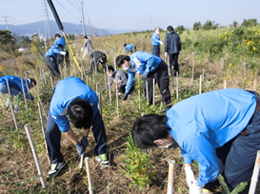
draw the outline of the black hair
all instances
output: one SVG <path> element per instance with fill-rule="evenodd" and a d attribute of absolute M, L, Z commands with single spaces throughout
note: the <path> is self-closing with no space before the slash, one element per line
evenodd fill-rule
<path fill-rule="evenodd" d="M 124 60 L 130 61 L 130 57 L 127 55 L 119 55 L 116 59 L 116 65 L 119 69 L 124 62 Z"/>
<path fill-rule="evenodd" d="M 101 54 L 100 58 L 102 61 L 103 62 L 100 61 L 101 64 L 106 64 L 107 62 L 107 58 L 106 54 Z"/>
<path fill-rule="evenodd" d="M 88 39 L 87 35 L 84 35 L 83 38 Z"/>
<path fill-rule="evenodd" d="M 112 70 L 110 71 L 114 72 L 115 71 L 113 67 L 110 65 L 108 65 L 108 71 Z"/>
<path fill-rule="evenodd" d="M 171 26 L 168 26 L 167 29 L 169 31 L 173 31 L 175 29 Z"/>
<path fill-rule="evenodd" d="M 169 134 L 170 129 L 166 123 L 167 119 L 168 118 L 164 115 L 148 114 L 150 115 L 145 115 L 142 117 L 137 118 L 133 126 L 131 133 L 136 145 L 140 148 L 142 149 L 147 148 L 154 146 L 155 146 L 154 141 L 163 138 L 167 138 Z"/>
<path fill-rule="evenodd" d="M 55 34 L 55 39 L 57 37 L 61 38 L 60 34 Z"/>
<path fill-rule="evenodd" d="M 93 115 L 93 110 L 89 102 L 80 98 L 74 98 L 76 99 L 72 100 L 68 108 L 68 113 L 71 123 L 77 128 L 82 129 L 80 128 L 88 129 L 92 125 Z"/>
<path fill-rule="evenodd" d="M 36 86 L 37 83 L 35 79 L 33 78 L 29 78 L 31 82 L 32 85 L 35 86 Z"/>
<path fill-rule="evenodd" d="M 124 44 L 124 46 L 125 48 L 127 44 Z"/>
<path fill-rule="evenodd" d="M 154 32 L 157 28 L 161 29 L 158 27 L 159 26 L 155 27 Z"/>

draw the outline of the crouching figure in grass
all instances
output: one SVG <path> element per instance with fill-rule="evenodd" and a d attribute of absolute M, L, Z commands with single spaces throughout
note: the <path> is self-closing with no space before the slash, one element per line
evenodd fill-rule
<path fill-rule="evenodd" d="M 153 78 L 155 78 L 156 84 L 157 82 L 162 96 L 162 100 L 167 106 L 171 101 L 169 86 L 169 80 L 168 69 L 167 65 L 163 60 L 158 57 L 146 52 L 138 51 L 129 56 L 127 55 L 119 55 L 116 59 L 116 64 L 118 68 L 122 67 L 122 69 L 128 71 L 128 79 L 127 83 L 125 87 L 125 94 L 122 100 L 126 100 L 131 90 L 134 80 L 136 73 L 142 74 L 141 78 L 144 80 L 144 92 L 146 97 L 146 80 L 148 83 L 148 93 L 149 105 L 153 104 Z"/>
<path fill-rule="evenodd" d="M 85 153 L 85 150 L 88 145 L 88 141 L 87 139 L 91 126 L 96 143 L 94 150 L 96 154 L 96 159 L 101 165 L 105 166 L 109 165 L 109 161 L 107 159 L 106 148 L 107 150 L 106 141 L 106 136 L 104 124 L 98 108 L 98 98 L 95 92 L 79 78 L 75 77 L 69 77 L 57 83 L 50 105 L 47 124 L 46 137 L 50 160 L 51 160 L 51 169 L 46 177 L 56 176 L 67 165 L 60 150 L 61 132 L 75 145 L 77 151 L 80 156 Z M 68 117 L 71 123 L 78 129 L 84 129 L 83 135 L 81 141 L 78 141 L 69 123 Z"/>
<path fill-rule="evenodd" d="M 147 115 L 137 118 L 132 130 L 132 136 L 137 146 L 141 148 L 146 148 L 154 146 L 161 148 L 167 148 L 176 141 L 180 148 L 184 159 L 184 164 L 186 175 L 186 180 L 190 190 L 190 193 L 195 194 L 203 193 L 206 189 L 214 192 L 218 190 L 219 186 L 217 179 L 218 174 L 222 174 L 230 190 L 233 190 L 239 183 L 244 182 L 250 183 L 257 151 L 260 150 L 260 100 L 259 96 L 256 92 L 239 89 L 226 89 L 224 90 L 218 90 L 193 96 L 178 103 L 167 111 L 166 116 L 160 115 Z M 194 161 L 198 161 L 199 175 L 196 181 L 195 179 L 191 165 Z M 242 193 L 248 193 L 248 185 Z"/>

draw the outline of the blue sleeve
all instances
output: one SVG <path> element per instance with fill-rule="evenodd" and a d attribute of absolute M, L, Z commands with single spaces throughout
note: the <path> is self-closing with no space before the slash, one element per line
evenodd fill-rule
<path fill-rule="evenodd" d="M 135 75 L 135 73 L 130 71 L 128 71 L 128 79 L 127 83 L 125 87 L 126 93 L 129 93 L 132 87 L 134 81 Z"/>
<path fill-rule="evenodd" d="M 70 129 L 70 125 L 68 120 L 66 116 L 59 116 L 61 115 L 55 116 L 52 114 L 52 117 L 55 122 L 58 126 L 60 131 L 62 132 L 66 132 Z"/>
<path fill-rule="evenodd" d="M 152 43 L 155 43 L 160 44 L 160 39 L 157 38 L 156 35 L 153 34 L 152 37 Z"/>
<path fill-rule="evenodd" d="M 58 47 L 54 46 L 53 45 L 52 50 L 53 52 L 57 54 L 60 54 L 60 51 Z"/>
<path fill-rule="evenodd" d="M 216 153 L 215 149 L 205 136 L 198 135 L 196 136 L 191 136 L 186 139 L 184 143 L 185 144 L 185 148 L 184 149 L 191 159 L 197 161 L 199 166 L 199 176 L 197 180 L 197 185 L 202 186 L 209 182 L 213 180 L 218 176 L 219 170 L 219 162 Z"/>
<path fill-rule="evenodd" d="M 154 63 L 154 59 L 153 55 L 148 56 L 147 54 L 146 63 L 145 71 L 149 73 L 150 72 L 154 71 L 155 70 Z"/>
<path fill-rule="evenodd" d="M 182 155 L 184 159 L 184 163 L 186 164 L 190 164 L 194 162 L 189 158 L 189 156 L 186 152 L 186 151 L 181 148 L 180 148 Z"/>

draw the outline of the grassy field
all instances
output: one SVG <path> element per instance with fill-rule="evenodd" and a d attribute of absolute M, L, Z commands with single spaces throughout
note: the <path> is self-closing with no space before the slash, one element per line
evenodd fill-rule
<path fill-rule="evenodd" d="M 52 85 L 49 71 L 43 61 L 44 48 L 36 38 L 31 45 L 30 50 L 22 53 L 0 51 L 0 70 L 3 75 L 16 75 L 22 77 L 33 77 L 37 79 L 39 85 L 30 91 L 36 98 L 34 102 L 27 102 L 30 110 L 26 111 L 24 101 L 20 101 L 20 111 L 15 114 L 18 125 L 18 130 L 15 129 L 11 113 L 4 113 L 6 96 L 2 96 L 1 100 L 0 123 L 0 193 L 88 193 L 87 175 L 84 169 L 81 173 L 78 168 L 79 159 L 74 145 L 63 137 L 61 142 L 63 155 L 68 163 L 68 168 L 62 172 L 61 176 L 47 181 L 47 188 L 42 189 L 24 127 L 25 123 L 29 125 L 42 169 L 45 177 L 49 169 L 48 157 L 46 153 L 37 104 L 38 99 L 42 102 L 44 110 L 47 115 L 52 93 L 52 87 L 60 80 L 55 80 Z M 115 85 L 112 86 L 112 100 L 110 104 L 108 92 L 102 93 L 102 114 L 106 129 L 108 141 L 108 154 L 111 159 L 111 167 L 107 168 L 102 167 L 96 162 L 93 150 L 95 142 L 91 132 L 89 139 L 89 145 L 86 156 L 90 158 L 90 164 L 93 188 L 94 193 L 108 194 L 117 193 L 147 193 L 152 194 L 167 193 L 168 160 L 176 160 L 176 169 L 174 181 L 174 193 L 188 193 L 188 187 L 185 180 L 185 174 L 183 170 L 183 160 L 177 144 L 167 150 L 151 149 L 140 152 L 132 153 L 128 137 L 128 133 L 137 117 L 143 114 L 156 113 L 161 113 L 163 109 L 160 103 L 161 99 L 157 85 L 155 94 L 156 105 L 149 107 L 142 93 L 142 80 L 137 75 L 136 80 L 137 86 L 132 96 L 126 101 L 122 101 L 122 96 L 119 96 L 119 110 L 116 106 Z M 172 87 L 173 78 L 171 77 L 170 87 L 172 98 L 172 104 L 199 93 L 200 75 L 203 75 L 202 84 L 202 92 L 210 91 L 224 88 L 224 84 L 229 88 L 239 88 L 259 91 L 259 50 L 260 32 L 258 27 L 246 29 L 233 29 L 225 28 L 209 31 L 186 31 L 180 35 L 183 47 L 182 51 L 179 57 L 180 73 L 179 77 L 174 79 L 175 88 Z M 93 37 L 94 49 L 104 51 L 107 55 L 109 64 L 114 65 L 114 61 L 117 56 L 125 53 L 123 43 L 131 43 L 137 46 L 137 50 L 152 52 L 151 38 L 152 32 L 130 33 L 104 37 Z M 88 83 L 95 91 L 100 92 L 107 82 L 107 76 L 101 72 L 94 75 L 89 73 L 90 69 L 90 63 L 88 55 L 84 61 L 80 49 L 83 43 L 82 37 L 78 37 L 70 42 L 79 62 L 87 72 L 82 74 L 78 70 L 72 58 L 70 68 L 63 68 L 62 76 L 78 76 Z M 129 186 L 134 180 L 126 174 L 127 160 L 132 154 L 142 155 L 150 159 L 151 167 L 144 164 L 139 175 L 144 174 L 149 175 L 150 183 L 144 186 L 142 190 L 138 190 L 138 185 Z M 82 130 L 75 130 L 78 137 L 82 136 Z M 244 72 L 243 63 L 248 63 L 248 69 Z M 166 33 L 162 32 L 160 36 L 163 41 Z M 161 57 L 163 58 L 164 49 L 161 45 Z M 194 167 L 197 175 L 197 165 L 194 163 Z M 194 76 L 191 75 L 194 64 Z M 178 92 L 175 91 L 178 82 Z M 46 120 L 44 116 L 44 123 L 46 128 Z M 139 101 L 139 89 L 141 96 Z M 131 171 L 136 173 L 135 168 Z"/>

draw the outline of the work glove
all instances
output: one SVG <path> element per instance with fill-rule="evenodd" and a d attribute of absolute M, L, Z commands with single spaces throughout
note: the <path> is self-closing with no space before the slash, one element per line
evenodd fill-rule
<path fill-rule="evenodd" d="M 160 41 L 160 45 L 164 45 L 162 41 Z"/>
<path fill-rule="evenodd" d="M 79 155 L 80 156 L 85 153 L 85 149 L 83 145 L 82 145 L 79 141 L 76 145 L 77 152 Z"/>
<path fill-rule="evenodd" d="M 64 51 L 60 51 L 60 54 L 65 56 L 66 54 L 66 52 Z"/>
<path fill-rule="evenodd" d="M 144 72 L 141 77 L 142 80 L 146 80 L 149 72 Z"/>
<path fill-rule="evenodd" d="M 191 166 L 188 166 L 184 168 L 185 170 L 186 177 L 186 181 L 189 187 L 190 188 L 192 184 L 195 184 L 196 182 L 195 177 L 194 179 L 194 174 L 192 170 Z"/>
<path fill-rule="evenodd" d="M 179 51 L 179 54 L 181 54 L 181 51 Z"/>
<path fill-rule="evenodd" d="M 80 142 L 84 147 L 84 152 L 87 146 L 88 146 L 88 142 L 87 137 L 83 135 L 83 136 Z"/>
<path fill-rule="evenodd" d="M 190 185 L 192 186 L 189 187 L 189 194 L 201 194 L 202 192 L 202 190 L 203 188 L 194 183 Z"/>
<path fill-rule="evenodd" d="M 81 48 L 81 53 L 83 50 L 83 48 Z"/>
<path fill-rule="evenodd" d="M 124 102 L 127 98 L 129 94 L 127 93 L 125 93 L 123 98 Z"/>
<path fill-rule="evenodd" d="M 165 54 L 164 52 L 165 58 L 166 58 L 168 54 L 166 51 Z"/>

